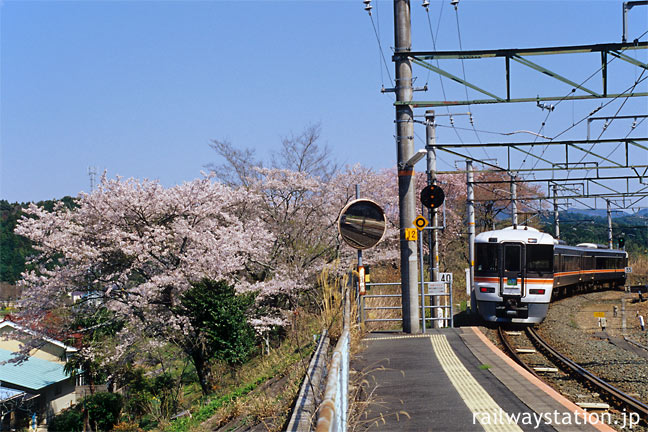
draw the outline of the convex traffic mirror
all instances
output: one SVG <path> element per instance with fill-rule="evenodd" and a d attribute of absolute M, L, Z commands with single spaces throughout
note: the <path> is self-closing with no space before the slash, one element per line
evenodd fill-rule
<path fill-rule="evenodd" d="M 381 207 L 373 201 L 365 199 L 358 199 L 347 204 L 341 212 L 338 225 L 339 232 L 344 241 L 352 247 L 356 249 L 367 249 L 376 245 L 383 237 L 386 230 L 386 220 L 385 215 Z"/>

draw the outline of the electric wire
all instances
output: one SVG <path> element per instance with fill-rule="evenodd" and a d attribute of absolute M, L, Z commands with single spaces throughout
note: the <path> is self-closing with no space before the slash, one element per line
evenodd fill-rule
<path fill-rule="evenodd" d="M 392 86 L 394 86 L 394 82 L 389 71 L 389 68 L 386 61 L 382 44 L 380 39 L 378 30 L 371 14 L 369 14 L 373 30 L 377 41 L 381 59 L 387 73 L 390 82 Z M 383 88 L 384 86 L 384 82 L 382 68 L 381 66 L 381 80 L 383 80 Z"/>
<path fill-rule="evenodd" d="M 626 135 L 624 138 L 628 138 L 631 133 L 646 120 L 646 116 L 639 121 L 639 122 L 634 125 Z M 609 159 L 618 149 L 623 143 L 619 142 L 616 147 L 605 156 L 606 159 Z M 626 98 L 622 105 L 621 105 L 617 111 L 614 116 L 617 116 L 625 103 L 628 99 L 629 98 Z M 599 135 L 598 139 L 600 139 L 603 134 L 607 129 L 607 128 L 602 130 L 600 135 Z M 612 118 L 610 124 L 614 121 L 614 118 Z M 646 70 L 642 71 L 642 76 L 645 71 Z M 641 78 L 641 74 L 640 77 L 638 78 Z"/>
<path fill-rule="evenodd" d="M 590 113 L 582 119 L 574 124 L 553 137 L 552 140 L 556 139 L 570 130 L 584 121 L 594 113 Z M 582 82 L 579 85 L 581 86 L 592 78 L 600 73 L 604 66 L 598 67 L 598 69 Z M 618 98 L 617 96 L 601 106 L 601 107 L 596 110 L 597 112 Z M 617 57 L 613 57 L 605 63 L 605 67 L 609 66 Z M 641 35 L 636 39 L 638 40 L 647 34 L 648 34 L 648 30 Z M 556 106 L 564 100 L 564 98 L 557 102 L 555 106 Z M 634 85 L 629 88 L 633 88 L 636 86 Z M 628 91 L 627 88 L 624 93 Z M 623 49 L 622 52 L 627 50 Z M 566 98 L 569 94 L 565 96 Z M 571 94 L 573 91 L 570 91 Z"/>
<path fill-rule="evenodd" d="M 613 117 L 615 117 L 619 115 L 619 113 L 629 99 L 629 97 L 626 97 L 619 107 L 615 113 Z M 646 70 L 644 69 L 641 73 L 639 77 L 635 81 L 635 85 L 633 86 L 631 91 L 635 89 L 637 84 L 644 74 Z M 605 132 L 609 128 L 603 128 L 601 132 L 598 137 L 599 140 Z M 612 118 L 611 117 L 609 125 L 610 124 L 616 119 Z"/>
<path fill-rule="evenodd" d="M 527 133 L 533 135 L 538 135 L 534 132 L 525 130 L 521 130 L 510 132 L 501 132 L 491 131 L 480 129 L 475 129 L 481 133 L 492 134 L 497 135 L 508 136 L 519 133 Z M 438 127 L 451 128 L 455 128 L 461 130 L 471 131 L 471 128 L 464 128 L 456 126 L 448 125 L 437 124 Z M 549 137 L 542 135 L 538 137 L 546 139 L 550 139 Z"/>
<path fill-rule="evenodd" d="M 643 78 L 643 76 L 646 71 L 645 68 L 641 73 L 639 77 L 635 82 L 625 93 L 633 91 L 639 83 L 643 82 L 647 78 Z M 614 115 L 617 116 L 629 98 L 627 95 L 618 109 Z M 589 153 L 584 153 L 581 157 L 577 164 L 581 164 L 585 159 Z M 596 145 L 596 143 L 590 146 L 588 150 L 590 153 Z M 600 133 L 598 138 L 599 140 L 607 128 L 605 128 Z M 621 145 L 619 144 L 614 148 L 612 154 Z M 568 169 L 567 178 L 569 178 L 570 173 Z M 619 97 L 612 99 L 611 103 Z"/>
<path fill-rule="evenodd" d="M 592 112 L 587 116 L 575 124 L 572 118 L 572 126 L 558 135 L 550 139 L 551 142 L 559 136 L 563 134 L 568 130 L 581 123 L 592 115 Z M 643 81 L 642 77 L 646 70 L 643 70 L 640 76 L 631 87 L 629 87 L 624 93 L 632 92 L 636 86 Z M 532 168 L 533 169 L 537 166 L 547 150 L 549 146 L 545 145 L 539 158 L 537 158 Z M 552 111 L 549 112 L 542 123 L 538 133 L 540 134 L 546 125 L 546 123 Z M 599 69 L 583 81 L 581 85 L 585 84 L 590 79 L 599 73 L 603 67 L 602 65 Z M 623 103 L 616 112 L 615 116 L 618 114 L 630 97 L 626 96 Z M 569 94 L 574 92 L 573 90 L 564 97 L 558 101 L 554 107 L 558 106 L 563 101 L 564 101 Z M 620 97 L 617 96 L 605 104 L 603 104 L 599 110 L 611 103 Z M 606 158 L 608 158 L 617 150 L 621 143 L 619 143 Z M 581 164 L 588 154 L 586 152 L 577 163 Z M 571 172 L 567 166 L 567 174 L 565 180 L 569 179 Z M 525 156 L 520 168 L 522 168 L 526 162 L 528 156 Z M 596 144 L 592 144 L 588 151 L 591 152 Z M 598 139 L 600 139 L 606 129 L 604 129 L 599 136 Z M 606 63 L 608 64 L 617 57 L 613 57 Z M 532 145 L 530 150 L 534 149 Z M 631 130 L 626 137 L 632 132 Z"/>
<path fill-rule="evenodd" d="M 578 122 L 574 123 L 573 117 L 571 126 L 552 138 L 550 138 L 550 142 L 554 140 L 587 119 L 592 113 Z M 581 86 L 600 73 L 604 66 L 601 66 L 581 83 L 578 85 Z M 531 169 L 535 169 L 549 147 L 547 144 L 542 151 L 540 158 L 537 158 Z M 568 96 L 576 90 L 573 89 L 554 104 L 554 109 L 568 97 Z M 538 133 L 540 133 L 545 127 L 548 119 L 553 110 L 550 110 L 542 123 Z M 618 98 L 618 96 L 604 104 L 597 111 L 608 105 Z M 617 58 L 612 56 L 606 63 L 606 67 Z M 634 89 L 639 82 L 634 82 L 636 83 L 624 92 L 625 93 Z M 527 157 L 525 157 L 521 164 L 521 169 L 526 162 Z M 639 38 L 643 37 L 648 31 L 645 31 Z M 590 151 L 593 149 L 594 145 L 591 146 Z M 567 179 L 569 176 L 569 170 L 567 167 L 568 173 Z M 584 157 L 578 162 L 581 163 Z M 534 149 L 532 145 L 531 150 Z M 628 98 L 626 97 L 626 102 Z"/>
<path fill-rule="evenodd" d="M 457 5 L 455 5 L 455 12 L 456 24 L 459 46 L 461 51 L 463 51 L 462 40 L 461 36 L 459 14 Z M 471 115 L 471 123 L 473 131 L 477 140 L 480 145 L 482 142 L 477 131 L 474 126 Z M 466 76 L 464 59 L 462 57 L 461 61 L 462 71 L 462 77 L 465 83 L 466 81 Z M 464 87 L 466 98 L 466 100 L 469 100 L 468 91 L 468 87 L 464 83 Z M 485 148 L 482 149 L 487 159 L 491 159 L 489 154 Z M 468 106 L 470 110 L 470 103 Z"/>
<path fill-rule="evenodd" d="M 428 25 L 429 30 L 432 42 L 433 48 L 436 52 L 436 43 L 437 37 L 435 37 L 435 33 L 433 30 L 430 17 L 429 9 L 426 7 L 426 13 Z M 440 74 L 438 74 L 444 102 L 448 100 L 447 99 L 443 78 Z M 441 2 L 441 7 L 437 24 L 436 36 L 438 36 L 438 33 L 441 21 L 441 17 L 443 10 L 443 6 L 444 2 Z M 454 131 L 459 141 L 463 144 L 464 142 L 459 132 L 455 129 Z M 451 114 L 449 107 L 446 106 L 446 110 L 449 115 Z M 439 62 L 437 58 L 436 61 L 437 68 L 439 68 Z M 428 79 L 431 72 L 431 70 L 428 70 Z M 469 149 L 468 154 L 472 157 Z"/>

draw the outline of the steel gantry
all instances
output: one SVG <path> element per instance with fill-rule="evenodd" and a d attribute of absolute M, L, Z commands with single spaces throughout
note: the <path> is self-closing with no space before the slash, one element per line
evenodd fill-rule
<path fill-rule="evenodd" d="M 544 171 L 569 170 L 577 170 L 596 171 L 596 178 L 601 178 L 599 170 L 628 169 L 634 171 L 632 176 L 644 180 L 648 174 L 648 157 L 643 161 L 636 161 L 631 163 L 631 149 L 648 152 L 648 146 L 642 143 L 648 143 L 648 138 L 644 137 L 637 138 L 622 138 L 587 140 L 566 140 L 526 142 L 488 143 L 473 144 L 469 143 L 445 143 L 436 145 L 437 150 L 481 163 L 498 171 L 503 171 L 515 173 L 532 173 Z M 507 163 L 505 168 L 467 156 L 454 150 L 459 148 L 463 149 L 478 148 L 507 148 Z M 616 161 L 607 156 L 600 155 L 583 146 L 596 144 L 601 145 L 624 144 L 624 157 L 622 161 Z M 525 147 L 541 147 L 543 146 L 557 146 L 564 147 L 564 161 L 552 161 L 525 149 Z M 547 167 L 519 168 L 512 168 L 511 150 L 517 151 L 547 164 Z M 599 161 L 570 161 L 570 148 L 582 154 L 596 158 Z M 438 172 L 438 174 L 448 174 L 457 172 Z"/>
<path fill-rule="evenodd" d="M 624 53 L 624 51 L 648 48 L 648 42 L 636 42 L 629 43 L 614 43 L 587 45 L 522 49 L 503 49 L 459 51 L 419 51 L 397 52 L 392 56 L 395 62 L 406 58 L 413 63 L 481 93 L 489 98 L 483 99 L 448 101 L 428 101 L 400 100 L 395 103 L 396 106 L 405 105 L 415 108 L 460 105 L 482 104 L 516 102 L 533 102 L 632 97 L 648 96 L 647 92 L 634 92 L 634 87 L 629 87 L 626 91 L 619 93 L 608 93 L 608 66 L 610 58 L 616 58 L 643 69 L 648 70 L 648 65 Z M 601 90 L 594 90 L 587 87 L 529 60 L 528 57 L 537 56 L 563 54 L 584 54 L 587 53 L 600 53 L 601 61 L 600 71 L 602 81 Z M 495 91 L 484 89 L 432 64 L 427 60 L 460 60 L 483 59 L 488 58 L 504 58 L 504 74 L 506 86 L 506 95 L 497 95 Z M 514 97 L 511 93 L 511 60 L 566 84 L 572 87 L 571 94 L 564 96 L 538 96 Z M 581 90 L 584 94 L 575 94 L 577 90 Z"/>

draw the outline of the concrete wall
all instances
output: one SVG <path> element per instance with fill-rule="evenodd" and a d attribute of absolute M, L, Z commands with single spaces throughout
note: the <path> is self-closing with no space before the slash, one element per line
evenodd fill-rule
<path fill-rule="evenodd" d="M 65 364 L 65 361 L 61 359 L 65 352 L 63 348 L 48 342 L 44 340 L 44 345 L 39 349 L 33 349 L 29 355 L 37 358 L 62 364 Z M 20 350 L 21 342 L 15 339 L 15 332 L 20 332 L 10 327 L 0 328 L 0 349 L 4 349 L 9 351 L 16 352 Z"/>

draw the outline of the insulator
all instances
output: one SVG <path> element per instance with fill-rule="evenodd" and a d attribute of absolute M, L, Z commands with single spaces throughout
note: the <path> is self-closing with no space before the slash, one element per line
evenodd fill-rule
<path fill-rule="evenodd" d="M 365 10 L 371 14 L 371 12 L 372 6 L 370 4 L 366 4 L 368 5 L 363 9 Z"/>
<path fill-rule="evenodd" d="M 422 4 L 422 8 L 423 6 L 426 10 L 428 9 L 430 4 L 428 0 L 423 0 Z"/>

